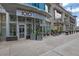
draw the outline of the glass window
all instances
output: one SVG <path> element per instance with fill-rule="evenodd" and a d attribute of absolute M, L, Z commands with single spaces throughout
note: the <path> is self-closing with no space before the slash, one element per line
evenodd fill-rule
<path fill-rule="evenodd" d="M 25 22 L 25 17 L 18 17 L 18 21 L 21 22 Z"/>
<path fill-rule="evenodd" d="M 16 16 L 14 15 L 10 15 L 10 21 L 16 21 Z"/>
<path fill-rule="evenodd" d="M 55 10 L 55 19 L 60 19 L 61 17 L 61 13 L 59 11 Z"/>
<path fill-rule="evenodd" d="M 2 29 L 2 36 L 6 36 L 6 28 L 4 26 Z"/>
<path fill-rule="evenodd" d="M 5 14 L 0 14 L 0 36 L 5 36 L 6 34 L 6 18 Z"/>
<path fill-rule="evenodd" d="M 40 20 L 40 24 L 42 24 L 42 20 Z"/>
<path fill-rule="evenodd" d="M 48 12 L 48 7 L 45 3 L 45 11 Z"/>
<path fill-rule="evenodd" d="M 43 3 L 39 3 L 39 7 L 40 9 L 45 10 L 45 4 Z"/>
<path fill-rule="evenodd" d="M 39 3 L 32 3 L 32 5 L 39 8 Z"/>
<path fill-rule="evenodd" d="M 10 36 L 16 36 L 16 24 L 14 23 L 10 23 Z"/>
<path fill-rule="evenodd" d="M 27 18 L 27 22 L 32 22 L 32 19 L 31 18 Z"/>
<path fill-rule="evenodd" d="M 40 9 L 45 10 L 45 4 L 43 3 L 32 3 L 32 6 L 36 7 Z"/>
<path fill-rule="evenodd" d="M 2 18 L 0 13 L 0 37 L 2 34 Z"/>
<path fill-rule="evenodd" d="M 37 21 L 35 22 L 39 24 L 40 20 L 38 19 L 34 20 Z"/>

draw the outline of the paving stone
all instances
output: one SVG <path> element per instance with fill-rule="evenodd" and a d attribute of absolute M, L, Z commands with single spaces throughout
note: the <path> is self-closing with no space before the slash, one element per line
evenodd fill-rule
<path fill-rule="evenodd" d="M 62 35 L 54 36 L 47 36 L 43 38 L 44 39 L 39 41 L 37 40 L 38 41 L 34 40 L 22 40 L 12 41 L 6 42 L 8 41 L 2 42 L 0 42 L 0 55 L 3 56 L 1 55 L 5 56 L 9 56 L 7 55 L 14 56 L 41 56 L 39 55 L 46 56 L 56 56 L 71 55 L 79 55 L 78 51 L 79 53 L 79 33 L 75 33 L 77 34 L 68 35 L 60 34 Z"/>

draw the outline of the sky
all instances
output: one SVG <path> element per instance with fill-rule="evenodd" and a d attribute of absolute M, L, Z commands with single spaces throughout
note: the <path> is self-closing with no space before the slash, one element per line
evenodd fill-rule
<path fill-rule="evenodd" d="M 71 11 L 73 15 L 77 16 L 76 20 L 77 24 L 78 27 L 79 25 L 79 3 L 63 3 L 64 8 L 68 11 Z"/>

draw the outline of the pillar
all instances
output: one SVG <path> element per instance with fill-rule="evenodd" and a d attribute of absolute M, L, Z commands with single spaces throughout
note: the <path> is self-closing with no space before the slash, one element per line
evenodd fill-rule
<path fill-rule="evenodd" d="M 66 13 L 62 12 L 62 15 L 61 19 L 62 17 L 63 27 L 63 32 L 67 31 L 66 30 L 65 21 L 64 22 L 65 18 L 64 20 L 65 16 L 65 14 Z"/>
<path fill-rule="evenodd" d="M 9 37 L 10 36 L 9 33 L 10 35 L 9 30 L 10 32 L 9 26 L 9 22 L 10 20 L 9 15 L 10 14 L 6 13 L 6 37 Z"/>

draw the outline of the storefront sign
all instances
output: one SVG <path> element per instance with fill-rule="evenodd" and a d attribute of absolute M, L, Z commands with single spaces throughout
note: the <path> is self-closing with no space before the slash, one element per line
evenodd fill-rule
<path fill-rule="evenodd" d="M 32 12 L 25 11 L 19 10 L 17 10 L 16 13 L 16 15 L 23 16 L 32 16 Z"/>
<path fill-rule="evenodd" d="M 31 17 L 41 19 L 45 19 L 46 17 L 37 13 L 33 12 L 26 11 L 18 10 L 16 11 L 16 15 L 20 16 Z"/>

